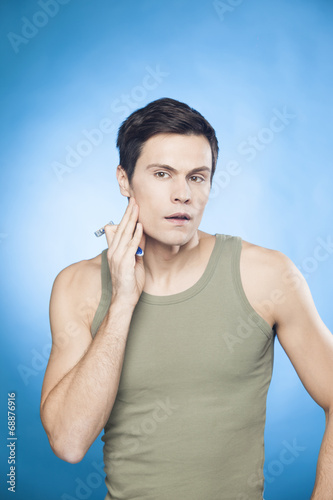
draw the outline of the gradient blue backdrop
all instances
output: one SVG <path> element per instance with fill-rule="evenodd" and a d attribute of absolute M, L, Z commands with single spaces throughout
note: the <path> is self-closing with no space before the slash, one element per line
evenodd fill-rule
<path fill-rule="evenodd" d="M 48 305 L 53 279 L 62 268 L 76 261 L 94 257 L 107 246 L 104 237 L 97 240 L 92 232 L 111 219 L 120 220 L 128 202 L 120 194 L 115 175 L 118 158 L 115 142 L 118 126 L 130 112 L 157 98 L 168 96 L 186 102 L 200 111 L 215 127 L 220 143 L 220 157 L 211 196 L 200 228 L 206 232 L 237 235 L 256 244 L 281 251 L 291 258 L 307 278 L 317 308 L 327 327 L 333 329 L 332 296 L 333 261 L 332 250 L 322 262 L 314 257 L 315 247 L 332 236 L 332 141 L 332 3 L 328 0 L 287 1 L 283 0 L 228 0 L 221 2 L 190 0 L 132 0 L 114 1 L 100 0 L 18 1 L 3 0 L 1 4 L 1 221 L 0 230 L 2 347 L 1 352 L 1 395 L 0 405 L 1 459 L 0 498 L 41 500 L 104 499 L 106 491 L 101 471 L 102 443 L 99 438 L 81 462 L 72 466 L 53 455 L 39 417 L 40 393 L 51 341 L 48 319 Z M 268 398 L 265 443 L 266 500 L 308 500 L 313 487 L 317 457 L 325 426 L 324 412 L 307 394 L 284 351 L 276 340 L 274 372 Z M 17 393 L 17 495 L 6 492 L 7 456 L 6 441 L 7 391 Z M 302 450 L 294 453 L 294 461 L 286 466 L 279 458 L 284 448 L 295 445 Z M 270 131 L 271 118 L 278 113 L 285 115 L 279 132 Z M 248 137 L 258 137 L 258 148 L 249 152 Z M 102 125 L 104 132 L 95 133 Z"/>

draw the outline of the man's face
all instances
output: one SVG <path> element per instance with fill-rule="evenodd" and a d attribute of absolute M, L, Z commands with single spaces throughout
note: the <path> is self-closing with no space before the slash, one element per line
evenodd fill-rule
<path fill-rule="evenodd" d="M 135 199 L 139 206 L 139 220 L 143 225 L 144 232 L 151 237 L 168 245 L 181 245 L 186 243 L 195 235 L 201 221 L 205 207 L 209 197 L 212 162 L 211 146 L 205 136 L 170 134 L 158 134 L 147 140 L 137 161 L 132 179 L 132 187 L 128 186 L 128 191 Z M 175 213 L 187 213 L 190 219 L 167 219 Z"/>

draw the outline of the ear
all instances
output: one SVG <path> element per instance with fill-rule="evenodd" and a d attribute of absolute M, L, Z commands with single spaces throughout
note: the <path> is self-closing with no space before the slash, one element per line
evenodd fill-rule
<path fill-rule="evenodd" d="M 116 174 L 119 185 L 120 191 L 122 195 L 128 197 L 128 198 L 131 196 L 130 191 L 130 187 L 126 171 L 123 169 L 121 165 L 117 166 Z"/>

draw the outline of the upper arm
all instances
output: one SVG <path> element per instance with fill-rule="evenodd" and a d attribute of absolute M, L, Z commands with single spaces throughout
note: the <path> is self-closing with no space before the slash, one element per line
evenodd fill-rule
<path fill-rule="evenodd" d="M 279 303 L 274 304 L 274 309 L 277 335 L 281 344 L 291 361 L 303 384 L 313 399 L 326 411 L 333 411 L 333 336 L 320 317 L 315 305 L 308 285 L 304 277 L 292 261 L 286 256 L 280 252 L 275 252 L 274 257 L 275 277 L 276 287 L 281 291 Z"/>
<path fill-rule="evenodd" d="M 76 263 L 66 268 L 58 274 L 53 284 L 50 301 L 50 323 L 52 338 L 52 346 L 50 356 L 44 378 L 41 397 L 41 409 L 50 392 L 58 383 L 78 362 L 87 350 L 92 340 L 89 323 L 83 305 L 82 295 L 83 289 L 82 276 L 84 273 L 84 263 Z"/>

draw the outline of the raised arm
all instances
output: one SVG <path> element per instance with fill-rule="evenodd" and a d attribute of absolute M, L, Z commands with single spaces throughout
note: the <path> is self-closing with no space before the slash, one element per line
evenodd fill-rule
<path fill-rule="evenodd" d="M 133 312 L 144 285 L 144 271 L 142 258 L 134 255 L 142 237 L 142 224 L 135 226 L 138 215 L 138 206 L 134 205 L 134 211 L 129 204 L 120 225 L 106 228 L 109 248 L 108 257 L 113 288 L 111 306 L 98 331 L 93 340 L 90 331 L 90 323 L 80 312 L 80 305 L 87 280 L 86 261 L 68 267 L 57 276 L 52 291 L 50 305 L 50 318 L 52 337 L 52 349 L 43 384 L 40 410 L 42 422 L 53 450 L 60 458 L 72 463 L 79 462 L 104 427 L 112 409 L 117 392 L 122 368 L 127 337 Z"/>

